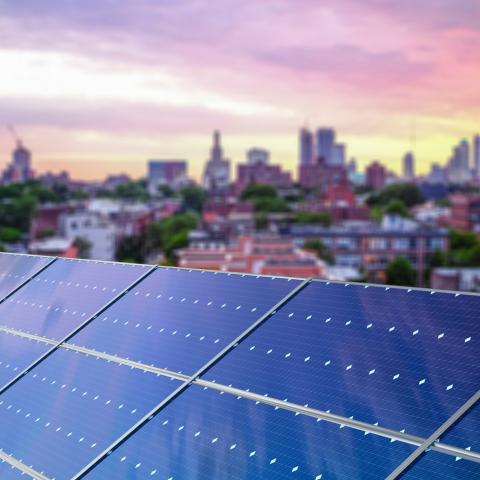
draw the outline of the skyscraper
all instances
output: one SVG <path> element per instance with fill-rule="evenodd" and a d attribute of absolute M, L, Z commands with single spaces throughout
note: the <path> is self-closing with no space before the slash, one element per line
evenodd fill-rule
<path fill-rule="evenodd" d="M 403 160 L 403 175 L 404 179 L 410 181 L 414 179 L 415 177 L 415 158 L 413 153 L 409 151 L 404 155 Z"/>
<path fill-rule="evenodd" d="M 459 144 L 454 147 L 452 155 L 449 160 L 447 169 L 449 182 L 460 184 L 466 183 L 471 180 L 471 175 L 469 157 L 469 144 L 467 140 L 463 139 Z"/>
<path fill-rule="evenodd" d="M 460 158 L 461 166 L 462 171 L 468 171 L 470 167 L 470 147 L 469 143 L 466 139 L 462 139 L 459 145 Z"/>
<path fill-rule="evenodd" d="M 260 163 L 265 164 L 269 162 L 270 153 L 268 150 L 254 147 L 248 150 L 246 156 L 247 154 L 247 163 L 251 165 Z"/>
<path fill-rule="evenodd" d="M 323 158 L 327 164 L 332 164 L 333 160 L 335 139 L 335 130 L 331 128 L 319 128 L 316 133 L 316 152 L 317 158 Z"/>
<path fill-rule="evenodd" d="M 312 132 L 305 128 L 300 129 L 299 142 L 299 159 L 300 165 L 304 165 L 309 164 L 313 162 L 313 137 Z"/>
<path fill-rule="evenodd" d="M 480 179 L 480 134 L 479 136 L 478 134 L 474 136 L 473 141 L 473 158 L 475 173 L 476 177 Z"/>
<path fill-rule="evenodd" d="M 340 166 L 345 164 L 345 144 L 341 143 L 336 143 L 335 145 L 334 143 L 330 164 L 333 165 L 340 165 Z"/>
<path fill-rule="evenodd" d="M 206 164 L 204 172 L 203 181 L 204 187 L 210 190 L 224 190 L 229 186 L 230 180 L 230 160 L 223 158 L 223 150 L 221 146 L 221 134 L 217 129 L 213 135 L 213 144 L 210 157 Z"/>

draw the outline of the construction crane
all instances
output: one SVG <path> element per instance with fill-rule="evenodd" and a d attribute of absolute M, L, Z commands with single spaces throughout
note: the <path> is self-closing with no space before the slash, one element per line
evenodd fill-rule
<path fill-rule="evenodd" d="M 13 125 L 9 124 L 7 124 L 7 129 L 10 133 L 16 142 L 16 143 L 19 147 L 22 143 L 22 142 L 15 129 Z"/>

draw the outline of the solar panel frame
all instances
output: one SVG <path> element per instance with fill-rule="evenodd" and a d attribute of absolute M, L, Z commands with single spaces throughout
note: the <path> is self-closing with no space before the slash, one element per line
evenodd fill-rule
<path fill-rule="evenodd" d="M 223 350 L 212 358 L 191 377 L 155 367 L 150 367 L 139 362 L 133 362 L 127 359 L 118 357 L 67 344 L 68 339 L 89 323 L 107 308 L 140 282 L 157 268 L 163 268 L 173 270 L 193 270 L 179 267 L 160 267 L 152 266 L 149 270 L 108 303 L 98 312 L 89 317 L 84 323 L 60 341 L 39 337 L 45 343 L 57 342 L 52 351 L 58 348 L 65 348 L 89 355 L 95 354 L 107 361 L 114 361 L 130 366 L 147 370 L 151 368 L 153 373 L 157 373 L 179 379 L 184 380 L 183 384 L 171 394 L 172 398 L 167 397 L 147 415 L 138 422 L 138 426 L 132 433 L 127 432 L 116 440 L 110 447 L 115 448 L 145 424 L 167 404 L 174 400 L 176 396 L 193 383 L 237 395 L 241 393 L 247 398 L 269 404 L 278 403 L 278 407 L 292 410 L 304 415 L 319 416 L 327 413 L 289 403 L 212 382 L 198 378 L 202 374 L 210 368 L 231 349 L 234 347 L 274 313 L 279 308 L 283 306 L 310 282 L 333 283 L 345 285 L 358 285 L 367 288 L 371 287 L 388 289 L 398 288 L 408 290 L 418 290 L 436 293 L 429 289 L 413 287 L 402 287 L 354 282 L 344 282 L 306 279 L 289 293 Z M 453 455 L 460 453 L 464 458 L 468 458 L 469 453 L 473 454 L 475 462 L 480 460 L 480 454 L 437 442 L 437 439 L 461 417 L 471 409 L 480 396 L 480 389 L 456 412 L 441 425 L 431 436 L 426 439 L 398 432 L 398 440 L 419 446 L 391 475 L 392 475 L 418 451 L 418 455 L 409 461 L 406 468 L 410 465 L 426 450 L 434 450 Z M 47 479 L 42 474 L 31 469 L 20 461 L 12 458 L 0 450 L 0 461 L 3 460 L 36 479 L 41 480 Z M 50 262 L 2 299 L 0 299 L 0 303 L 49 266 L 58 259 L 54 258 Z M 336 416 L 335 423 L 353 428 L 358 428 L 357 421 L 347 423 L 348 419 L 343 420 L 341 416 Z M 86 466 L 71 479 L 81 478 L 99 462 L 94 459 L 95 464 Z M 460 292 L 445 290 L 438 290 L 438 292 L 460 295 L 469 295 L 480 296 L 477 292 Z M 233 272 L 226 273 L 224 272 L 210 271 L 215 274 L 227 275 L 253 275 Z M 18 334 L 37 338 L 37 336 L 18 331 Z M 388 479 L 401 477 L 401 471 Z M 102 453 L 103 459 L 111 450 Z M 276 276 L 276 278 L 292 278 L 290 277 Z M 381 431 L 371 432 L 382 435 Z M 117 263 L 115 262 L 97 262 L 101 263 Z M 5 390 L 1 388 L 0 394 Z M 128 433 L 128 437 L 124 437 Z"/>

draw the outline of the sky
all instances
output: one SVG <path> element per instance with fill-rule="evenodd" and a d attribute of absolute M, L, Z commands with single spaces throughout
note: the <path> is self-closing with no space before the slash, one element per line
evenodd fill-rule
<path fill-rule="evenodd" d="M 137 178 L 145 174 L 147 159 L 188 159 L 192 176 L 198 179 L 210 150 L 212 130 L 221 129 L 225 155 L 235 162 L 244 161 L 246 149 L 255 146 L 270 149 L 272 161 L 294 170 L 298 161 L 298 131 L 300 127 L 334 126 L 341 141 L 346 143 L 348 156 L 356 157 L 361 168 L 376 158 L 399 172 L 402 154 L 413 148 L 417 158 L 417 171 L 426 172 L 432 162 L 445 163 L 455 142 L 480 132 L 480 0 L 108 0 L 0 0 L 0 169 L 8 160 L 14 143 L 5 126 L 13 123 L 27 147 L 32 149 L 36 171 L 68 169 L 75 178 L 99 179 L 110 173 L 125 172 Z"/>

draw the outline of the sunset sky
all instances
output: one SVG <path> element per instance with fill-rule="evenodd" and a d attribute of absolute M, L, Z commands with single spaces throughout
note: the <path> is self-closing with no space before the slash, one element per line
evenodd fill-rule
<path fill-rule="evenodd" d="M 298 129 L 302 126 L 334 126 L 348 146 L 348 156 L 356 156 L 361 166 L 378 158 L 397 171 L 402 154 L 411 147 L 411 131 L 415 127 L 417 167 L 423 173 L 432 161 L 445 162 L 453 145 L 460 139 L 480 132 L 480 0 L 115 0 L 0 0 L 0 169 L 8 161 L 13 141 L 4 125 L 12 122 L 33 154 L 36 171 L 68 169 L 75 178 L 102 178 L 108 173 L 125 172 L 137 177 L 145 173 L 145 161 L 150 158 L 188 158 L 192 175 L 198 178 L 209 150 L 213 128 L 222 129 L 225 154 L 236 162 L 243 161 L 247 147 L 256 146 L 271 149 L 273 161 L 293 169 L 298 159 Z"/>

